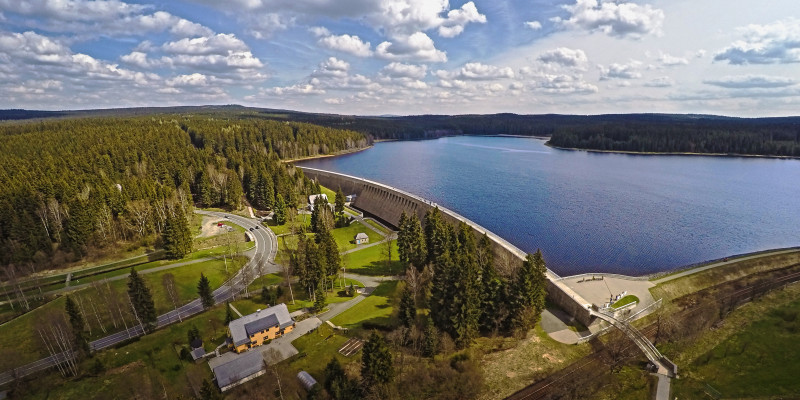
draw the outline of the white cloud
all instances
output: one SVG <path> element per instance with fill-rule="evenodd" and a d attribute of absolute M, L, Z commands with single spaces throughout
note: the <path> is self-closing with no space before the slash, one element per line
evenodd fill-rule
<path fill-rule="evenodd" d="M 465 64 L 462 68 L 452 72 L 448 72 L 443 70 L 435 71 L 438 78 L 445 79 L 476 80 L 493 80 L 507 78 L 514 78 L 515 75 L 512 69 L 508 67 L 499 67 L 475 62 Z"/>
<path fill-rule="evenodd" d="M 584 81 L 580 75 L 554 74 L 539 74 L 534 76 L 530 84 L 532 89 L 548 94 L 590 94 L 598 92 L 598 87 Z"/>
<path fill-rule="evenodd" d="M 613 63 L 606 67 L 602 65 L 598 65 L 600 72 L 600 80 L 621 79 L 636 79 L 642 76 L 638 70 L 641 66 L 641 63 L 637 61 L 631 61 L 629 64 L 623 64 Z"/>
<path fill-rule="evenodd" d="M 733 65 L 755 64 L 795 63 L 800 62 L 800 19 L 790 18 L 763 25 L 752 24 L 738 29 L 743 39 L 735 41 L 729 46 L 716 53 L 714 59 L 716 61 L 726 61 Z"/>
<path fill-rule="evenodd" d="M 739 76 L 727 76 L 717 79 L 704 80 L 703 83 L 710 85 L 726 88 L 737 89 L 768 88 L 781 88 L 795 85 L 798 82 L 794 79 L 776 76 L 756 75 L 741 75 Z"/>
<path fill-rule="evenodd" d="M 486 19 L 485 15 L 479 13 L 474 3 L 471 1 L 464 4 L 460 9 L 452 10 L 447 13 L 447 17 L 441 24 L 438 29 L 439 35 L 444 37 L 451 38 L 459 35 L 463 32 L 466 25 L 471 22 L 485 23 Z"/>
<path fill-rule="evenodd" d="M 162 47 L 164 51 L 169 53 L 182 54 L 202 55 L 213 54 L 224 55 L 233 52 L 245 51 L 249 50 L 248 46 L 243 42 L 232 34 L 218 34 L 213 36 L 193 38 L 185 38 L 177 41 L 165 43 Z"/>
<path fill-rule="evenodd" d="M 327 98 L 323 100 L 326 104 L 336 105 L 340 105 L 345 103 L 344 99 L 340 98 Z"/>
<path fill-rule="evenodd" d="M 344 34 L 342 35 L 332 35 L 323 37 L 319 39 L 318 44 L 329 49 L 343 52 L 360 57 L 369 57 L 372 53 L 370 43 L 362 41 L 358 36 Z"/>
<path fill-rule="evenodd" d="M 311 77 L 335 77 L 342 78 L 347 76 L 350 64 L 345 61 L 332 57 L 330 57 L 320 64 L 317 70 L 312 73 Z"/>
<path fill-rule="evenodd" d="M 382 74 L 392 78 L 404 78 L 421 79 L 425 77 L 427 73 L 427 65 L 419 65 L 407 64 L 396 62 L 392 62 L 384 67 L 381 71 Z"/>
<path fill-rule="evenodd" d="M 659 34 L 664 20 L 664 12 L 649 5 L 642 6 L 631 2 L 618 2 L 606 0 L 576 0 L 576 4 L 562 6 L 571 14 L 566 20 L 559 17 L 552 18 L 553 22 L 567 28 L 602 32 L 611 36 L 620 37 L 630 37 L 637 38 L 649 34 Z"/>
<path fill-rule="evenodd" d="M 153 61 L 149 59 L 146 53 L 138 51 L 134 51 L 130 53 L 122 56 L 119 58 L 125 63 L 145 69 L 150 68 L 158 64 L 158 63 Z"/>
<path fill-rule="evenodd" d="M 682 65 L 689 65 L 689 60 L 685 58 L 669 55 L 671 54 L 662 53 L 658 59 L 661 64 L 668 67 Z"/>
<path fill-rule="evenodd" d="M 226 75 L 231 78 L 246 79 L 262 79 L 266 77 L 258 71 L 263 67 L 263 63 L 256 57 L 252 53 L 246 44 L 232 34 L 219 34 L 211 36 L 194 38 L 186 38 L 176 41 L 164 43 L 159 49 L 168 55 L 160 58 L 157 62 L 151 60 L 150 65 L 165 65 L 173 67 L 183 67 L 212 72 L 219 75 Z M 142 58 L 137 55 L 132 57 Z"/>
<path fill-rule="evenodd" d="M 643 85 L 649 87 L 659 88 L 670 87 L 674 85 L 674 81 L 670 77 L 666 76 L 661 76 L 663 77 L 658 77 L 650 80 Z"/>
<path fill-rule="evenodd" d="M 166 80 L 167 85 L 172 86 L 179 86 L 177 87 L 186 86 L 206 86 L 209 84 L 210 78 L 205 75 L 198 73 L 194 73 L 192 74 L 180 75 L 176 77 Z"/>
<path fill-rule="evenodd" d="M 319 89 L 310 84 L 297 84 L 292 86 L 271 88 L 263 90 L 263 93 L 268 94 L 272 94 L 281 96 L 284 95 L 305 95 L 326 94 L 325 90 Z"/>
<path fill-rule="evenodd" d="M 538 30 L 542 29 L 542 24 L 538 21 L 533 20 L 535 21 L 528 21 L 524 23 L 525 26 L 530 29 L 534 30 Z"/>
<path fill-rule="evenodd" d="M 571 67 L 575 67 L 580 66 L 586 63 L 588 59 L 584 51 L 579 49 L 573 49 L 562 47 L 560 47 L 541 54 L 537 59 L 543 63 L 554 64 Z"/>
<path fill-rule="evenodd" d="M 446 53 L 435 48 L 433 40 L 422 32 L 417 32 L 407 37 L 398 37 L 392 42 L 387 41 L 380 44 L 376 47 L 376 55 L 380 58 L 390 60 L 403 60 L 421 62 L 443 62 L 447 61 Z"/>

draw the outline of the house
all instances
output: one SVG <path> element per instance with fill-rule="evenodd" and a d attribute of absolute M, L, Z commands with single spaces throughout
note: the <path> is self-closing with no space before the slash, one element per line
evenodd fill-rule
<path fill-rule="evenodd" d="M 196 363 L 200 362 L 204 357 L 206 353 L 203 347 L 203 341 L 199 338 L 195 338 L 190 344 L 191 349 L 190 353 L 192 360 Z"/>
<path fill-rule="evenodd" d="M 256 347 L 267 343 L 271 340 L 291 331 L 295 326 L 295 322 L 290 315 L 286 305 L 282 303 L 272 307 L 244 316 L 231 322 L 228 327 L 228 333 L 231 339 L 231 347 L 238 353 L 244 352 L 253 347 Z"/>
<path fill-rule="evenodd" d="M 359 245 L 360 244 L 364 244 L 369 242 L 369 238 L 367 234 L 362 232 L 361 232 L 357 234 L 356 233 L 354 240 L 355 244 Z"/>
<path fill-rule="evenodd" d="M 353 202 L 356 199 L 357 195 L 355 194 L 351 194 L 353 195 L 347 195 L 345 198 L 346 202 L 349 203 Z"/>
<path fill-rule="evenodd" d="M 224 358 L 223 363 L 219 365 L 210 365 L 214 375 L 217 384 L 221 391 L 224 392 L 238 385 L 261 376 L 266 372 L 263 353 L 257 351 L 252 351 L 237 357 Z"/>
<path fill-rule="evenodd" d="M 313 195 L 308 196 L 308 202 L 310 211 L 313 211 L 315 202 L 318 198 L 324 199 L 325 201 L 329 201 L 326 194 L 317 194 Z"/>

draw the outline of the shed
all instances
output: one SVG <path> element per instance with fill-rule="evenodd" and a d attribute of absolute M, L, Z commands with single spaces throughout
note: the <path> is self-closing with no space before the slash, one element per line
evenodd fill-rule
<path fill-rule="evenodd" d="M 347 195 L 345 198 L 346 202 L 351 203 L 349 202 L 353 202 L 356 199 L 357 195 L 355 194 L 350 194 L 352 195 Z"/>
<path fill-rule="evenodd" d="M 190 353 L 191 356 L 193 361 L 197 362 L 201 361 L 204 357 L 206 353 L 204 349 L 205 348 L 200 347 L 192 350 Z"/>
<path fill-rule="evenodd" d="M 299 380 L 306 390 L 311 390 L 312 387 L 317 384 L 317 382 L 309 373 L 305 371 L 302 371 L 297 374 L 298 381 Z"/>
<path fill-rule="evenodd" d="M 369 242 L 369 238 L 367 234 L 362 232 L 359 233 L 354 236 L 354 240 L 355 244 L 359 245 L 360 244 L 364 244 Z"/>

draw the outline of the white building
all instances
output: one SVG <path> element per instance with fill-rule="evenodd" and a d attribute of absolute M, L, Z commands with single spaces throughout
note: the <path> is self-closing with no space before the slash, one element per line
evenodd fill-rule
<path fill-rule="evenodd" d="M 321 198 L 327 201 L 329 201 L 326 194 L 317 194 L 313 195 L 310 195 L 308 198 L 309 210 L 313 211 L 314 207 L 315 200 L 318 198 Z"/>

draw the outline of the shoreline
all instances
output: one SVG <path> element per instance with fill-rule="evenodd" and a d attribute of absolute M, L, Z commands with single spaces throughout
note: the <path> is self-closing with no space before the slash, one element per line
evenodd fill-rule
<path fill-rule="evenodd" d="M 334 157 L 344 155 L 351 154 L 363 151 L 372 148 L 375 144 L 362 148 L 346 150 L 330 154 L 323 154 L 314 156 L 310 156 L 298 158 L 293 159 L 281 160 L 281 163 L 291 163 L 324 158 Z"/>
<path fill-rule="evenodd" d="M 550 148 L 571 151 L 582 151 L 592 153 L 621 154 L 632 155 L 655 156 L 698 156 L 717 157 L 740 158 L 754 158 L 773 159 L 796 160 L 800 159 L 800 157 L 790 156 L 768 155 L 745 154 L 727 153 L 707 153 L 685 152 L 645 152 L 618 150 L 604 150 L 566 147 L 562 147 L 553 145 L 548 142 L 544 144 Z"/>

